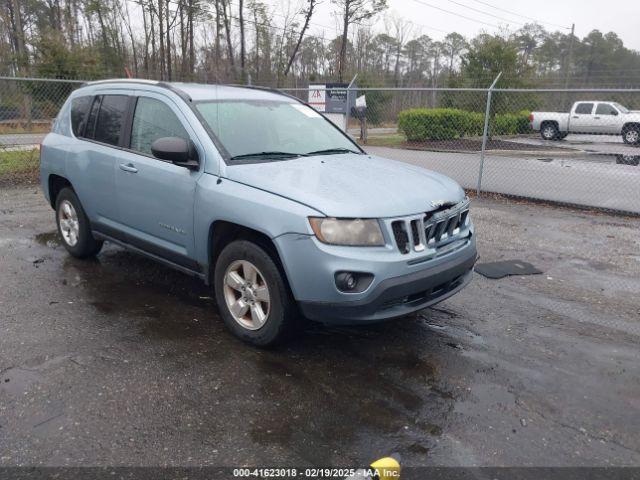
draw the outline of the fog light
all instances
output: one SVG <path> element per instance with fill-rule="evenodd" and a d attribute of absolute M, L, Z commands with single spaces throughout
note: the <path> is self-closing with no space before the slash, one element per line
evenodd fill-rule
<path fill-rule="evenodd" d="M 357 280 L 353 273 L 347 272 L 343 272 L 336 275 L 336 284 L 339 289 L 343 291 L 349 291 L 354 289 L 357 285 Z"/>
<path fill-rule="evenodd" d="M 350 293 L 360 293 L 366 290 L 373 281 L 373 274 L 362 272 L 348 272 L 342 271 L 335 274 L 335 282 L 338 289 L 343 292 Z"/>

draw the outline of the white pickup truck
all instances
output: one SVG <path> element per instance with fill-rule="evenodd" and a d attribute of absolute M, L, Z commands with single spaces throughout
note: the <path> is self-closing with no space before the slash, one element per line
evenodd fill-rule
<path fill-rule="evenodd" d="M 621 135 L 625 143 L 635 145 L 640 144 L 640 111 L 631 111 L 616 102 L 590 101 L 580 101 L 573 104 L 570 113 L 544 112 L 532 112 L 529 118 L 533 130 L 539 131 L 544 140 L 559 140 L 565 138 L 569 133 Z"/>

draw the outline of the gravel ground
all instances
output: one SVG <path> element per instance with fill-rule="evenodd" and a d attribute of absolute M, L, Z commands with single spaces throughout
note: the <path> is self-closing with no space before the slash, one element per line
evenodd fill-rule
<path fill-rule="evenodd" d="M 109 245 L 94 261 L 80 261 L 67 256 L 54 231 L 53 213 L 36 186 L 0 189 L 0 465 L 358 465 L 394 451 L 401 454 L 405 465 L 562 466 L 601 465 L 640 465 L 640 347 L 640 240 L 638 219 L 481 198 L 472 204 L 481 261 L 515 258 L 531 262 L 544 271 L 544 275 L 488 280 L 476 274 L 471 285 L 455 297 L 416 315 L 368 328 L 328 328 L 313 325 L 289 346 L 277 351 L 258 351 L 236 341 L 223 327 L 208 289 L 196 280 Z"/>

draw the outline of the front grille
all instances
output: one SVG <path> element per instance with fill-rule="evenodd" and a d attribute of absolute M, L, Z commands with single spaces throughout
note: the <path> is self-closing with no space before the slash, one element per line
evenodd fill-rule
<path fill-rule="evenodd" d="M 452 207 L 434 212 L 429 212 L 422 217 L 403 220 L 396 220 L 392 222 L 392 228 L 399 251 L 405 255 L 412 251 L 420 252 L 427 250 L 437 250 L 457 239 L 467 237 L 469 228 L 469 201 L 466 197 L 465 200 Z"/>

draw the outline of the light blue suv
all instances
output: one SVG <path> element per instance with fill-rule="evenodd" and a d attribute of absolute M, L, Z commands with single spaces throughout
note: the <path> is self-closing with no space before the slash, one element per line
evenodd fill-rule
<path fill-rule="evenodd" d="M 114 80 L 89 83 L 71 94 L 41 146 L 41 183 L 46 196 L 55 211 L 58 229 L 67 251 L 78 258 L 98 254 L 105 239 L 211 283 L 223 321 L 239 337 L 257 346 L 269 346 L 286 338 L 303 317 L 326 323 L 366 323 L 402 316 L 440 301 L 459 291 L 470 281 L 477 254 L 474 229 L 469 217 L 469 202 L 461 188 L 449 178 L 427 170 L 367 154 L 334 124 L 299 100 L 275 91 L 260 88 L 169 83 L 138 80 Z"/>

